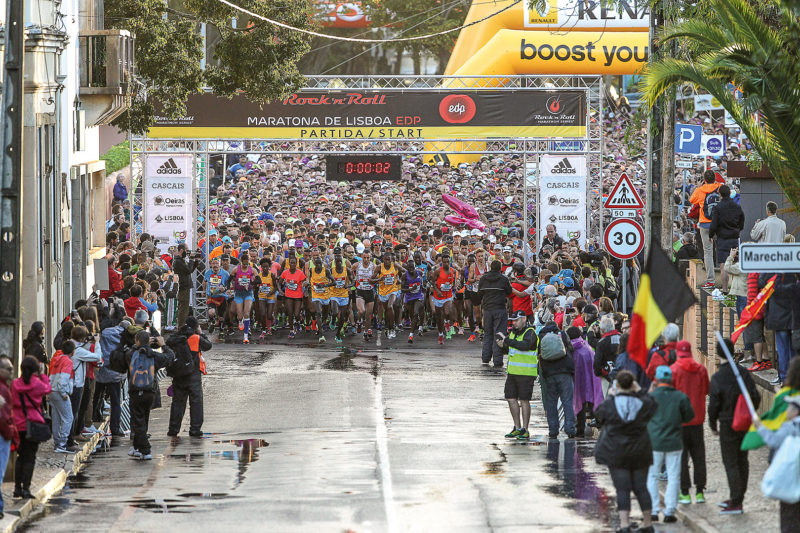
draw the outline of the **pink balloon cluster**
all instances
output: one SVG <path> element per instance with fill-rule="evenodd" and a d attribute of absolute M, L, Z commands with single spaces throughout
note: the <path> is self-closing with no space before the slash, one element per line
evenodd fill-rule
<path fill-rule="evenodd" d="M 462 201 L 455 197 L 448 194 L 442 194 L 441 196 L 446 205 L 455 211 L 458 215 L 446 215 L 445 220 L 447 223 L 457 227 L 461 227 L 465 226 L 471 229 L 476 229 L 480 231 L 485 231 L 486 227 L 478 218 L 478 211 L 472 206 Z"/>

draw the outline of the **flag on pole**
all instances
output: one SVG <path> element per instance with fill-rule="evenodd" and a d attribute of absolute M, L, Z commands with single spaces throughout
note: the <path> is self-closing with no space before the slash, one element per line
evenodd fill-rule
<path fill-rule="evenodd" d="M 800 392 L 796 389 L 786 386 L 781 389 L 775 397 L 772 406 L 769 411 L 759 417 L 766 428 L 773 431 L 777 430 L 786 420 L 786 413 L 787 405 L 784 398 Z M 742 443 L 741 449 L 746 451 L 759 448 L 765 444 L 763 440 L 752 424 Z"/>
<path fill-rule="evenodd" d="M 767 301 L 774 292 L 774 285 L 777 275 L 774 275 L 761 290 L 753 301 L 746 306 L 742 312 L 739 324 L 737 324 L 731 337 L 731 341 L 735 344 L 741 334 L 754 319 L 763 309 Z"/>
<path fill-rule="evenodd" d="M 657 244 L 653 244 L 650 249 L 644 271 L 641 276 L 638 293 L 634 304 L 630 335 L 628 342 L 628 352 L 632 360 L 637 362 L 642 368 L 646 368 L 648 352 L 662 332 L 665 326 L 683 314 L 696 300 L 693 292 L 665 253 Z"/>

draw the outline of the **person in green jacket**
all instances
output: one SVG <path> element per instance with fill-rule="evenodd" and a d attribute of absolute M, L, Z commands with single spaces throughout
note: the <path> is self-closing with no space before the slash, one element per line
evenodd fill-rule
<path fill-rule="evenodd" d="M 669 366 L 656 367 L 655 378 L 649 393 L 657 403 L 657 411 L 648 424 L 648 432 L 652 443 L 653 455 L 653 462 L 649 469 L 647 486 L 652 500 L 652 521 L 659 520 L 660 498 L 658 487 L 659 476 L 663 465 L 666 464 L 667 484 L 664 499 L 664 523 L 677 522 L 675 512 L 678 501 L 682 448 L 682 425 L 694 418 L 694 411 L 687 395 L 672 386 L 672 372 Z"/>

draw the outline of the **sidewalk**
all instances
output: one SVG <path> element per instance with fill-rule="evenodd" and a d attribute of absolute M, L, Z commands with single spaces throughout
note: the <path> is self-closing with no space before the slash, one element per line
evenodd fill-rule
<path fill-rule="evenodd" d="M 0 531 L 7 533 L 13 532 L 23 521 L 41 505 L 48 501 L 54 495 L 61 491 L 69 477 L 76 475 L 83 467 L 88 457 L 100 443 L 100 434 L 96 435 L 84 443 L 76 454 L 56 454 L 53 450 L 53 444 L 52 440 L 42 444 L 37 454 L 35 468 L 30 491 L 35 495 L 35 499 L 26 500 L 13 498 L 14 481 L 2 481 L 2 495 L 4 503 L 4 517 L 0 522 Z M 99 429 L 104 432 L 108 430 L 108 421 L 99 425 Z"/>

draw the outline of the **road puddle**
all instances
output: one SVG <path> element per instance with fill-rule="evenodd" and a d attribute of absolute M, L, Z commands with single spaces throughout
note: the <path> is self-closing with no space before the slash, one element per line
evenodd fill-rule
<path fill-rule="evenodd" d="M 212 440 L 212 444 L 233 445 L 237 449 L 207 450 L 200 452 L 173 453 L 166 456 L 169 460 L 182 463 L 188 467 L 201 469 L 211 467 L 213 463 L 219 460 L 226 461 L 235 461 L 237 465 L 233 485 L 233 489 L 237 488 L 245 479 L 249 465 L 259 459 L 259 450 L 269 446 L 269 442 L 263 439 L 248 439 Z"/>

